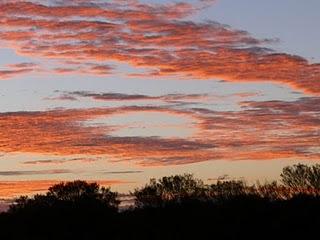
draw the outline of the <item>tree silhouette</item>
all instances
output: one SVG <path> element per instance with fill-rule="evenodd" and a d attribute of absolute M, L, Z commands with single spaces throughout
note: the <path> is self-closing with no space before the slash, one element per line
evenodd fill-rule
<path fill-rule="evenodd" d="M 149 183 L 144 187 L 140 189 L 137 189 L 132 193 L 135 197 L 135 203 L 137 207 L 157 207 L 162 206 L 168 203 L 181 203 L 181 202 L 193 199 L 199 199 L 205 195 L 205 186 L 201 180 L 194 178 L 192 174 L 186 174 L 182 175 L 179 175 L 164 177 L 158 180 L 152 178 Z"/>
<path fill-rule="evenodd" d="M 303 164 L 298 164 L 296 165 L 284 167 L 282 172 L 280 176 L 281 176 L 281 180 L 284 185 L 291 188 L 303 190 L 311 189 L 320 190 L 320 164 L 316 164 L 312 166 L 308 166 Z"/>
<path fill-rule="evenodd" d="M 230 181 L 219 181 L 215 184 L 210 185 L 208 189 L 208 193 L 210 198 L 216 200 L 223 200 L 221 201 L 229 200 L 250 195 L 255 195 L 257 194 L 256 190 L 254 186 L 247 186 L 245 182 L 243 181 L 239 181 L 234 180 Z"/>
<path fill-rule="evenodd" d="M 267 199 L 271 201 L 281 200 L 285 200 L 291 198 L 292 196 L 291 197 L 292 192 L 291 189 L 283 185 L 280 185 L 277 181 L 273 181 L 271 182 L 267 182 L 263 184 L 262 185 L 259 181 L 256 186 L 256 190 L 260 197 Z"/>
<path fill-rule="evenodd" d="M 39 239 L 43 240 L 60 239 L 77 239 L 81 240 L 94 239 L 170 239 L 174 240 L 181 239 L 272 239 L 276 237 L 284 239 L 313 239 L 320 222 L 320 195 L 316 195 L 310 191 L 301 192 L 297 187 L 305 186 L 318 187 L 317 180 L 319 165 L 313 167 L 297 166 L 285 168 L 282 175 L 283 185 L 276 182 L 249 185 L 243 181 L 218 181 L 214 184 L 208 185 L 188 174 L 165 177 L 158 179 L 151 179 L 149 183 L 140 189 L 136 189 L 133 194 L 136 198 L 135 207 L 118 211 L 117 193 L 111 192 L 109 188 L 104 188 L 95 183 L 89 183 L 81 181 L 62 183 L 52 186 L 46 194 L 40 194 L 33 197 L 19 197 L 11 207 L 9 212 L 0 214 L 1 239 Z"/>
<path fill-rule="evenodd" d="M 14 212 L 33 209 L 63 208 L 63 206 L 82 207 L 90 207 L 92 211 L 95 208 L 104 208 L 117 211 L 120 201 L 117 199 L 118 195 L 117 193 L 111 191 L 110 188 L 101 187 L 96 183 L 89 183 L 84 181 L 76 180 L 76 181 L 57 184 L 49 188 L 48 192 L 44 195 L 38 194 L 31 198 L 23 196 L 15 200 L 14 204 L 11 205 L 9 211 Z"/>
<path fill-rule="evenodd" d="M 50 198 L 56 199 L 62 201 L 67 201 L 74 202 L 82 200 L 93 200 L 104 204 L 109 207 L 114 208 L 118 208 L 119 203 L 121 203 L 117 199 L 118 194 L 110 190 L 110 188 L 101 187 L 96 183 L 88 183 L 84 181 L 76 180 L 78 181 L 57 184 L 49 188 L 47 195 Z"/>

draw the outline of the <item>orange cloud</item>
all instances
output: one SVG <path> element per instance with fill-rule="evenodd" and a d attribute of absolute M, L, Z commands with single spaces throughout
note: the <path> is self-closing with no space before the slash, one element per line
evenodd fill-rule
<path fill-rule="evenodd" d="M 16 64 L 9 64 L 3 69 L 4 70 L 0 69 L 0 80 L 8 79 L 11 78 L 28 73 L 33 72 L 39 68 L 40 67 L 36 64 L 32 63 L 20 63 Z"/>
<path fill-rule="evenodd" d="M 84 154 L 100 155 L 98 154 L 122 155 L 126 152 L 131 152 L 127 149 L 135 149 L 142 152 L 144 148 L 150 148 L 150 151 L 173 151 L 177 147 L 195 149 L 196 145 L 200 148 L 207 147 L 207 144 L 197 144 L 191 141 L 180 139 L 165 140 L 155 138 L 145 139 L 137 137 L 135 138 L 127 138 L 111 137 L 113 128 L 108 126 L 85 126 L 83 122 L 103 116 L 108 116 L 118 113 L 141 112 L 167 112 L 171 114 L 183 115 L 184 113 L 171 110 L 154 107 L 125 107 L 121 108 L 101 109 L 67 110 L 61 110 L 45 112 L 29 112 L 7 113 L 0 114 L 0 152 L 20 152 L 43 153 L 49 152 L 61 155 Z M 147 154 L 148 150 L 144 152 Z"/>
<path fill-rule="evenodd" d="M 56 154 L 62 156 L 85 154 L 87 156 L 108 156 L 109 161 L 133 161 L 144 166 L 185 164 L 211 160 L 259 160 L 282 159 L 320 160 L 320 154 L 319 144 L 320 138 L 319 127 L 320 123 L 319 114 L 320 98 L 302 98 L 294 102 L 277 101 L 255 102 L 242 102 L 242 111 L 213 111 L 206 109 L 195 108 L 180 110 L 168 107 L 127 107 L 98 109 L 60 110 L 41 112 L 0 113 L 0 153 L 24 152 L 46 154 Z M 88 125 L 83 123 L 91 120 L 120 113 L 125 114 L 134 112 L 162 112 L 193 119 L 193 126 L 196 130 L 195 134 L 187 138 L 172 137 L 168 138 L 152 137 L 117 137 L 113 135 L 113 126 L 103 125 Z"/>
<path fill-rule="evenodd" d="M 159 76 L 173 75 L 182 78 L 205 79 L 217 78 L 235 82 L 265 81 L 286 84 L 304 92 L 318 95 L 320 91 L 320 64 L 312 64 L 302 57 L 281 53 L 277 53 L 264 47 L 266 43 L 270 43 L 274 41 L 269 39 L 256 39 L 245 31 L 233 29 L 225 25 L 211 21 L 203 23 L 185 20 L 185 17 L 191 15 L 212 1 L 198 1 L 198 6 L 185 3 L 165 4 L 144 4 L 137 1 L 113 1 L 106 3 L 100 3 L 90 4 L 90 1 L 61 1 L 47 5 L 27 1 L 9 2 L 0 3 L 1 9 L 6 9 L 0 13 L 0 40 L 12 47 L 20 54 L 50 58 L 60 59 L 64 62 L 71 59 L 76 59 L 88 68 L 74 68 L 70 67 L 56 68 L 57 72 L 68 73 L 110 74 L 109 67 L 100 66 L 92 67 L 91 64 L 98 61 L 108 62 L 117 61 L 128 63 L 138 68 L 143 68 L 147 70 L 146 75 Z"/>
<path fill-rule="evenodd" d="M 5 199 L 10 199 L 21 196 L 22 195 L 32 195 L 40 193 L 46 192 L 52 185 L 60 183 L 62 181 L 52 180 L 37 180 L 33 181 L 0 181 L 0 198 Z M 96 182 L 103 186 L 107 186 L 124 183 L 122 181 L 114 180 L 101 180 Z"/>
<path fill-rule="evenodd" d="M 50 72 L 50 71 L 57 74 L 85 74 L 103 76 L 112 74 L 113 67 L 109 65 L 105 64 L 101 65 L 102 64 L 86 63 L 88 64 L 74 63 L 70 63 L 70 60 L 66 63 L 70 65 L 71 66 L 63 67 L 59 67 L 52 69 L 47 69 L 46 71 Z"/>

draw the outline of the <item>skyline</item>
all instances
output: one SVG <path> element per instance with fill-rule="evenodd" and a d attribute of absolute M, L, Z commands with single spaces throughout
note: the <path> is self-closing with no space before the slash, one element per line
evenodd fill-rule
<path fill-rule="evenodd" d="M 0 0 L 0 98 L 0 188 L 9 190 L 0 191 L 0 198 L 10 198 L 18 194 L 30 194 L 45 190 L 49 184 L 59 181 L 80 179 L 100 182 L 122 192 L 126 192 L 144 184 L 149 178 L 180 173 L 193 173 L 207 182 L 226 174 L 230 177 L 240 178 L 244 177 L 249 181 L 276 179 L 283 166 L 299 162 L 312 164 L 320 161 L 320 54 L 317 50 L 320 34 L 316 29 L 320 16 L 316 11 L 320 3 L 314 0 L 307 3 L 286 0 L 279 3 L 275 0 L 253 3 L 249 1 L 207 0 L 175 2 L 171 1 L 81 1 L 10 1 Z"/>

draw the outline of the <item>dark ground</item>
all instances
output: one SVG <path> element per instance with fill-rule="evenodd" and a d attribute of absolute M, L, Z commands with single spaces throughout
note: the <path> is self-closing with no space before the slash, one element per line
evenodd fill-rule
<path fill-rule="evenodd" d="M 0 219 L 0 239 L 42 240 L 53 239 L 57 240 L 72 239 L 149 239 L 246 239 L 320 239 L 319 231 L 320 223 L 320 199 L 305 197 L 297 197 L 290 200 L 272 202 L 260 199 L 236 199 L 217 204 L 192 201 L 181 204 L 169 204 L 164 207 L 127 210 L 119 213 L 110 209 L 102 209 L 83 206 L 59 206 L 48 209 L 35 209 L 13 213 L 1 214 Z"/>

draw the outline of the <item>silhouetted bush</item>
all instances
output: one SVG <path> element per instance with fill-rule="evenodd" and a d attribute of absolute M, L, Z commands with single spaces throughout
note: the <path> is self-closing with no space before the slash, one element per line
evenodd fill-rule
<path fill-rule="evenodd" d="M 135 198 L 135 205 L 138 207 L 159 207 L 163 206 L 167 204 L 177 203 L 181 203 L 190 200 L 199 200 L 203 198 L 206 193 L 206 189 L 204 183 L 200 180 L 195 178 L 190 174 L 186 174 L 182 175 L 178 175 L 174 176 L 164 177 L 158 180 L 152 178 L 149 183 L 144 187 L 136 190 L 132 193 Z"/>
<path fill-rule="evenodd" d="M 188 239 L 312 239 L 318 239 L 318 228 L 320 224 L 320 196 L 316 179 L 318 166 L 313 167 L 299 166 L 284 169 L 282 176 L 283 185 L 276 182 L 250 185 L 243 181 L 218 181 L 214 184 L 208 185 L 188 174 L 152 179 L 148 184 L 132 193 L 135 198 L 134 208 L 118 211 L 118 194 L 96 184 L 79 181 L 58 184 L 50 188 L 46 194 L 38 195 L 31 197 L 21 197 L 15 201 L 8 212 L 0 214 L 0 238 L 8 240 L 22 239 L 27 240 L 68 239 L 140 239 L 165 240 Z M 312 180 L 301 180 L 302 176 Z"/>
<path fill-rule="evenodd" d="M 296 164 L 298 165 L 288 166 L 284 168 L 281 174 L 281 180 L 284 185 L 291 188 L 304 190 L 305 189 L 313 189 L 320 190 L 320 164 L 312 165 L 314 166 L 309 166 L 302 164 Z"/>
<path fill-rule="evenodd" d="M 64 206 L 72 206 L 72 208 L 79 207 L 90 207 L 92 211 L 95 208 L 105 208 L 110 210 L 117 211 L 118 209 L 119 201 L 117 198 L 117 193 L 110 191 L 110 188 L 101 187 L 96 183 L 88 183 L 84 181 L 78 181 L 69 182 L 65 183 L 63 182 L 50 187 L 46 195 L 36 195 L 31 198 L 23 196 L 15 200 L 15 202 L 9 207 L 9 212 L 16 212 L 33 209 L 39 209 L 58 208 Z"/>
<path fill-rule="evenodd" d="M 113 192 L 108 188 L 101 187 L 96 183 L 88 183 L 84 181 L 75 181 L 73 182 L 61 183 L 50 187 L 46 194 L 39 194 L 32 197 L 20 197 L 12 204 L 6 216 L 8 217 L 7 221 L 9 233 L 16 239 L 90 239 L 90 236 L 97 238 L 103 234 L 104 226 L 109 224 L 117 218 L 119 201 L 117 198 L 117 193 Z M 17 226 L 20 231 L 14 231 Z"/>
<path fill-rule="evenodd" d="M 237 181 L 234 180 L 230 181 L 219 181 L 215 184 L 210 185 L 208 189 L 210 191 L 208 191 L 210 199 L 217 200 L 215 201 L 220 201 L 233 200 L 231 199 L 247 196 L 256 195 L 257 193 L 254 186 L 247 186 L 244 181 Z"/>

